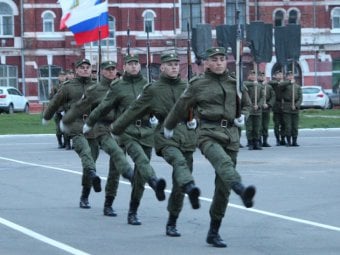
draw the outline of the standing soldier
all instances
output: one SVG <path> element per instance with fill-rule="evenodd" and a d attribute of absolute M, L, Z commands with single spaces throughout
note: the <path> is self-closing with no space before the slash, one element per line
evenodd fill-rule
<path fill-rule="evenodd" d="M 274 133 L 276 140 L 276 145 L 279 146 L 281 145 L 285 145 L 284 130 L 285 129 L 284 124 L 283 118 L 282 103 L 282 96 L 278 86 L 281 81 L 283 81 L 283 75 L 282 71 L 279 70 L 274 73 L 273 79 L 267 84 L 271 85 L 274 91 L 275 95 L 275 102 L 273 106 L 273 115 Z"/>
<path fill-rule="evenodd" d="M 225 47 L 209 48 L 206 52 L 207 58 L 205 62 L 207 68 L 203 76 L 191 81 L 189 86 L 177 101 L 164 122 L 164 135 L 167 137 L 176 136 L 177 128 L 185 117 L 189 108 L 193 107 L 200 121 L 198 143 L 200 150 L 213 166 L 215 170 L 215 191 L 212 203 L 210 209 L 210 227 L 206 241 L 215 247 L 226 247 L 226 243 L 223 241 L 218 232 L 228 204 L 231 189 L 235 191 L 241 198 L 244 204 L 247 208 L 253 206 L 253 198 L 255 194 L 255 187 L 251 186 L 247 187 L 242 186 L 241 177 L 236 170 L 236 164 L 239 147 L 239 141 L 238 126 L 244 125 L 244 118 L 250 108 L 250 104 L 244 105 L 243 109 L 238 109 L 239 101 L 237 93 L 236 80 L 230 77 L 226 70 L 227 63 Z M 243 96 L 248 95 L 243 92 Z M 236 116 L 240 114 L 239 118 Z"/>
<path fill-rule="evenodd" d="M 92 132 L 94 135 L 93 139 L 95 144 L 93 145 L 104 150 L 110 157 L 109 171 L 105 191 L 105 199 L 103 212 L 105 216 L 115 216 L 117 215 L 112 207 L 113 202 L 116 196 L 118 187 L 120 174 L 131 182 L 133 177 L 133 170 L 127 160 L 125 154 L 118 144 L 114 137 L 111 134 L 111 130 L 110 126 L 114 119 L 114 111 L 110 111 L 107 115 L 100 118 L 93 128 Z M 116 78 L 116 63 L 113 61 L 105 61 L 100 65 L 101 73 L 100 71 L 101 77 L 100 82 L 88 88 L 85 92 L 84 96 L 76 103 L 72 107 L 64 116 L 62 121 L 66 126 L 76 119 L 77 117 L 82 116 L 97 107 L 105 96 L 110 87 L 111 82 Z M 98 154 L 93 156 L 95 161 L 97 160 Z"/>
<path fill-rule="evenodd" d="M 128 215 L 128 224 L 135 225 L 142 225 L 137 216 L 137 212 L 145 187 L 145 183 L 148 183 L 155 192 L 156 197 L 160 201 L 166 200 L 164 191 L 166 184 L 165 179 L 158 179 L 154 170 L 150 164 L 150 160 L 152 152 L 154 128 L 150 126 L 149 119 L 150 115 L 140 115 L 138 120 L 131 124 L 123 134 L 119 136 L 119 142 L 126 148 L 127 152 L 135 163 L 135 173 L 132 186 L 130 205 Z M 91 113 L 84 127 L 85 132 L 91 129 L 99 119 L 114 109 L 118 117 L 120 115 L 129 108 L 131 104 L 138 96 L 147 82 L 141 74 L 141 67 L 138 55 L 126 55 L 125 60 L 123 78 L 112 82 L 110 89 L 102 101 Z"/>
<path fill-rule="evenodd" d="M 283 106 L 283 114 L 285 129 L 285 135 L 287 142 L 287 146 L 300 146 L 297 144 L 298 130 L 299 118 L 299 114 L 300 106 L 302 102 L 302 91 L 301 86 L 296 83 L 294 79 L 294 75 L 290 70 L 287 74 L 287 80 L 279 84 L 279 88 L 282 92 Z"/>
<path fill-rule="evenodd" d="M 67 150 L 71 150 L 72 146 L 71 145 L 71 139 L 64 131 L 64 141 L 65 149 Z M 70 80 L 74 79 L 74 71 L 71 69 L 70 69 L 66 71 L 66 80 Z"/>
<path fill-rule="evenodd" d="M 262 136 L 262 147 L 271 147 L 268 143 L 268 130 L 269 126 L 271 109 L 275 103 L 276 100 L 275 93 L 272 87 L 268 84 L 266 80 L 265 73 L 261 72 L 259 77 L 259 81 L 263 89 L 264 99 L 262 107 L 262 114 L 260 131 Z"/>
<path fill-rule="evenodd" d="M 260 84 L 258 84 L 255 71 L 251 70 L 248 75 L 248 80 L 244 82 L 244 85 L 247 89 L 252 105 L 250 112 L 249 111 L 249 116 L 246 122 L 246 134 L 248 142 L 248 150 L 263 150 L 259 143 L 260 139 L 261 118 L 263 101 L 264 101 L 263 90 Z"/>
<path fill-rule="evenodd" d="M 60 107 L 54 115 L 54 120 L 56 127 L 56 135 L 58 144 L 58 148 L 60 149 L 65 147 L 65 136 L 64 139 L 64 143 L 63 140 L 63 133 L 60 129 L 60 125 L 59 125 L 62 118 L 62 112 L 64 111 L 63 107 Z M 57 92 L 65 81 L 66 79 L 66 74 L 62 69 L 59 73 L 58 78 L 58 84 L 54 85 L 49 96 L 49 99 L 50 101 Z"/>
<path fill-rule="evenodd" d="M 89 204 L 88 199 L 92 184 L 95 192 L 101 192 L 101 179 L 96 173 L 96 169 L 95 165 L 88 142 L 82 132 L 83 122 L 83 115 L 71 123 L 66 133 L 72 138 L 74 148 L 79 157 L 80 157 L 83 169 L 82 184 L 83 188 L 79 204 L 81 208 L 89 208 Z M 94 85 L 90 78 L 91 72 L 91 65 L 89 59 L 82 59 L 76 62 L 76 71 L 77 77 L 64 83 L 53 98 L 45 111 L 43 115 L 42 123 L 45 124 L 51 119 L 56 111 L 62 106 L 67 106 L 66 111 L 84 95 L 86 89 L 92 85 Z"/>
<path fill-rule="evenodd" d="M 159 80 L 145 87 L 142 93 L 126 112 L 115 121 L 113 125 L 113 133 L 120 134 L 132 123 L 141 116 L 151 113 L 160 121 L 156 128 L 154 138 L 156 152 L 158 156 L 162 156 L 173 168 L 172 180 L 173 182 L 172 190 L 169 198 L 167 208 L 169 215 L 166 227 L 166 235 L 173 237 L 177 237 L 181 235 L 176 228 L 176 223 L 183 206 L 184 197 L 184 193 L 188 194 L 193 209 L 199 209 L 199 200 L 200 190 L 195 186 L 192 174 L 193 166 L 193 153 L 196 148 L 196 140 L 195 121 L 190 122 L 187 127 L 188 111 L 186 111 L 185 116 L 180 124 L 176 126 L 173 139 L 165 139 L 163 135 L 163 122 L 169 112 L 175 103 L 187 86 L 186 82 L 182 81 L 179 75 L 180 71 L 179 60 L 177 54 L 171 53 L 161 55 L 161 72 Z"/>

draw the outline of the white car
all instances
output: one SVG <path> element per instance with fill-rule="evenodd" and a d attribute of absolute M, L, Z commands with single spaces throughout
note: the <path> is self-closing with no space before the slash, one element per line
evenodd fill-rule
<path fill-rule="evenodd" d="M 314 86 L 302 86 L 303 99 L 302 102 L 301 107 L 302 109 L 309 108 L 313 108 L 328 109 L 332 108 L 332 105 L 330 100 L 327 94 L 321 86 L 316 86 L 312 85 Z"/>
<path fill-rule="evenodd" d="M 27 99 L 23 96 L 19 90 L 14 87 L 12 87 L 0 86 L 0 113 L 5 112 L 9 114 L 11 114 L 15 112 L 23 112 L 28 113 L 29 111 L 29 103 Z"/>

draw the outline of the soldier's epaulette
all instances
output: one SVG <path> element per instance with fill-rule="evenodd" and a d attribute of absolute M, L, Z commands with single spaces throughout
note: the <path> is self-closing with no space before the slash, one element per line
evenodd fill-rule
<path fill-rule="evenodd" d="M 236 83 L 236 77 L 234 77 L 229 75 L 228 77 L 228 81 L 235 83 Z"/>
<path fill-rule="evenodd" d="M 121 79 L 117 79 L 113 80 L 110 84 L 110 88 L 114 87 L 120 80 Z"/>
<path fill-rule="evenodd" d="M 70 80 L 67 80 L 63 82 L 62 85 L 66 85 L 66 84 L 70 83 Z"/>
<path fill-rule="evenodd" d="M 88 90 L 90 92 L 95 90 L 97 86 L 96 84 L 92 85 L 87 88 L 87 92 Z"/>

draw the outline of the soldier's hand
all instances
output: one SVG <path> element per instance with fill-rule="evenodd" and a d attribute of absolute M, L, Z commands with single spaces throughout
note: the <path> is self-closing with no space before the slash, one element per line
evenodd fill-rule
<path fill-rule="evenodd" d="M 263 104 L 263 108 L 266 109 L 268 108 L 268 104 Z"/>
<path fill-rule="evenodd" d="M 156 127 L 157 126 L 159 122 L 157 118 L 154 116 L 153 116 L 149 118 L 149 122 L 152 128 Z"/>
<path fill-rule="evenodd" d="M 234 121 L 235 126 L 240 127 L 240 128 L 244 126 L 245 122 L 245 117 L 242 113 L 241 116 L 239 118 L 235 118 Z"/>
<path fill-rule="evenodd" d="M 195 118 L 194 117 L 191 121 L 187 121 L 187 128 L 190 129 L 196 129 L 197 127 L 197 122 Z"/>
<path fill-rule="evenodd" d="M 42 121 L 42 125 L 47 125 L 49 121 L 43 118 Z"/>
<path fill-rule="evenodd" d="M 83 133 L 85 134 L 89 132 L 89 131 L 93 128 L 89 126 L 85 123 L 83 127 Z"/>
<path fill-rule="evenodd" d="M 164 137 L 167 139 L 169 139 L 173 137 L 173 130 L 170 130 L 164 127 Z"/>
<path fill-rule="evenodd" d="M 69 130 L 68 126 L 66 125 L 65 124 L 63 121 L 60 121 L 59 125 L 60 129 L 62 132 L 66 132 L 66 134 Z"/>

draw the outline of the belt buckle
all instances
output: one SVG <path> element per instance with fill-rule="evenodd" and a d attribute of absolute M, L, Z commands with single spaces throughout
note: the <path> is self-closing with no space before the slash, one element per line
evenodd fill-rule
<path fill-rule="evenodd" d="M 141 127 L 142 121 L 140 120 L 136 120 L 135 124 L 137 127 Z"/>
<path fill-rule="evenodd" d="M 220 127 L 226 128 L 228 125 L 228 120 L 222 119 L 220 125 L 222 126 Z"/>

